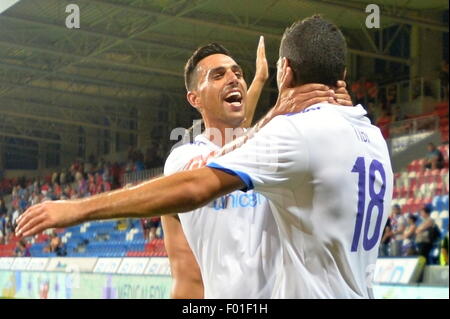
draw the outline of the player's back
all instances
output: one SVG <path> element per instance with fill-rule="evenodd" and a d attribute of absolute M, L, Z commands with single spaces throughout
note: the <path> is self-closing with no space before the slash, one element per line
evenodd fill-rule
<path fill-rule="evenodd" d="M 241 191 L 237 191 L 221 197 L 196 210 L 179 215 L 186 238 L 200 267 L 204 286 L 204 298 L 250 298 L 254 299 L 270 297 L 276 272 L 275 268 L 279 260 L 280 249 L 278 229 L 271 213 L 268 200 L 256 192 L 252 191 L 245 193 Z M 181 146 L 172 152 L 166 162 L 165 175 L 184 169 L 189 160 L 198 156 L 206 156 L 212 151 L 219 150 L 217 146 L 200 134 L 195 139 L 195 143 Z"/>
<path fill-rule="evenodd" d="M 375 266 L 381 234 L 388 215 L 391 199 L 393 176 L 387 146 L 378 128 L 370 124 L 362 107 L 344 107 L 322 104 L 310 107 L 306 112 L 289 116 L 289 120 L 298 130 L 304 141 L 303 146 L 308 154 L 308 170 L 297 176 L 293 176 L 284 195 L 269 195 L 277 207 L 278 213 L 274 215 L 280 227 L 283 249 L 283 257 L 285 273 L 278 280 L 274 297 L 348 298 L 371 297 L 368 285 Z"/>

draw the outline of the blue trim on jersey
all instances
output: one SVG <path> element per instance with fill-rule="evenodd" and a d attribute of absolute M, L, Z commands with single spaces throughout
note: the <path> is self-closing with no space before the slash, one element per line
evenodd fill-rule
<path fill-rule="evenodd" d="M 290 116 L 298 114 L 306 113 L 312 111 L 319 110 L 322 108 L 319 106 L 315 107 L 309 107 L 306 109 L 302 111 L 298 112 L 293 112 L 284 114 L 282 115 L 289 116 Z"/>
<path fill-rule="evenodd" d="M 224 172 L 234 176 L 238 176 L 243 182 L 243 183 L 247 186 L 240 190 L 245 192 L 254 189 L 254 186 L 252 181 L 249 175 L 243 172 L 226 168 L 216 163 L 213 162 L 206 165 L 208 167 L 220 170 Z"/>

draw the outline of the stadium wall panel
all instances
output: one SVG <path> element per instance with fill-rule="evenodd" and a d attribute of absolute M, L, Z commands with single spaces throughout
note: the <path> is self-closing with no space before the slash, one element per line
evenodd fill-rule
<path fill-rule="evenodd" d="M 48 299 L 166 299 L 170 298 L 171 280 L 171 276 L 154 275 L 154 276 L 107 274 L 53 272 L 33 271 L 0 271 L 0 297 L 5 298 Z"/>

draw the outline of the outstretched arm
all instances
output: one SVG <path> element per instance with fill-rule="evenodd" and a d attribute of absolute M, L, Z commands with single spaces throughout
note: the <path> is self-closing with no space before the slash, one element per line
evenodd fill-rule
<path fill-rule="evenodd" d="M 245 115 L 245 120 L 241 127 L 247 128 L 251 126 L 256 108 L 258 102 L 263 88 L 265 83 L 269 76 L 268 65 L 265 53 L 264 37 L 261 35 L 259 42 L 257 51 L 256 64 L 256 69 L 254 78 L 247 92 L 246 108 Z"/>
<path fill-rule="evenodd" d="M 138 218 L 164 215 L 189 211 L 204 206 L 213 199 L 244 187 L 243 181 L 239 177 L 207 167 L 186 172 L 182 172 L 144 182 L 136 186 L 93 196 L 86 199 L 62 201 L 46 202 L 30 207 L 19 219 L 16 234 L 20 236 L 29 236 L 39 233 L 48 228 L 66 227 L 92 220 L 123 218 Z"/>

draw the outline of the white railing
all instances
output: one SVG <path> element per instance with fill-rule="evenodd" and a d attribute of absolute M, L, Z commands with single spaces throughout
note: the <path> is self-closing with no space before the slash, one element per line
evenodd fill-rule
<path fill-rule="evenodd" d="M 437 131 L 439 128 L 439 117 L 436 115 L 426 115 L 428 116 L 416 117 L 416 118 L 390 123 L 381 129 L 388 129 L 390 138 L 401 136 L 410 135 L 415 135 L 418 133 Z"/>
<path fill-rule="evenodd" d="M 425 116 L 392 123 L 381 128 L 382 131 L 388 132 L 391 143 L 392 152 L 397 153 L 403 151 L 411 145 L 429 136 L 439 129 L 439 117 L 435 115 Z"/>
<path fill-rule="evenodd" d="M 133 184 L 141 182 L 161 175 L 163 174 L 163 167 L 159 167 L 157 168 L 147 169 L 147 170 L 136 172 L 128 173 L 124 174 L 122 182 L 122 185 Z"/>
<path fill-rule="evenodd" d="M 423 98 L 424 96 L 428 96 L 432 97 L 438 101 L 448 100 L 448 96 L 446 96 L 445 89 L 442 84 L 440 79 L 427 80 L 422 77 L 412 79 L 408 79 L 392 83 L 384 84 L 380 85 L 378 89 L 379 93 L 378 98 L 379 100 L 384 93 L 386 100 L 388 97 L 390 88 L 396 92 L 396 104 L 408 102 L 412 102 L 418 98 Z M 426 92 L 428 86 L 430 92 Z"/>

